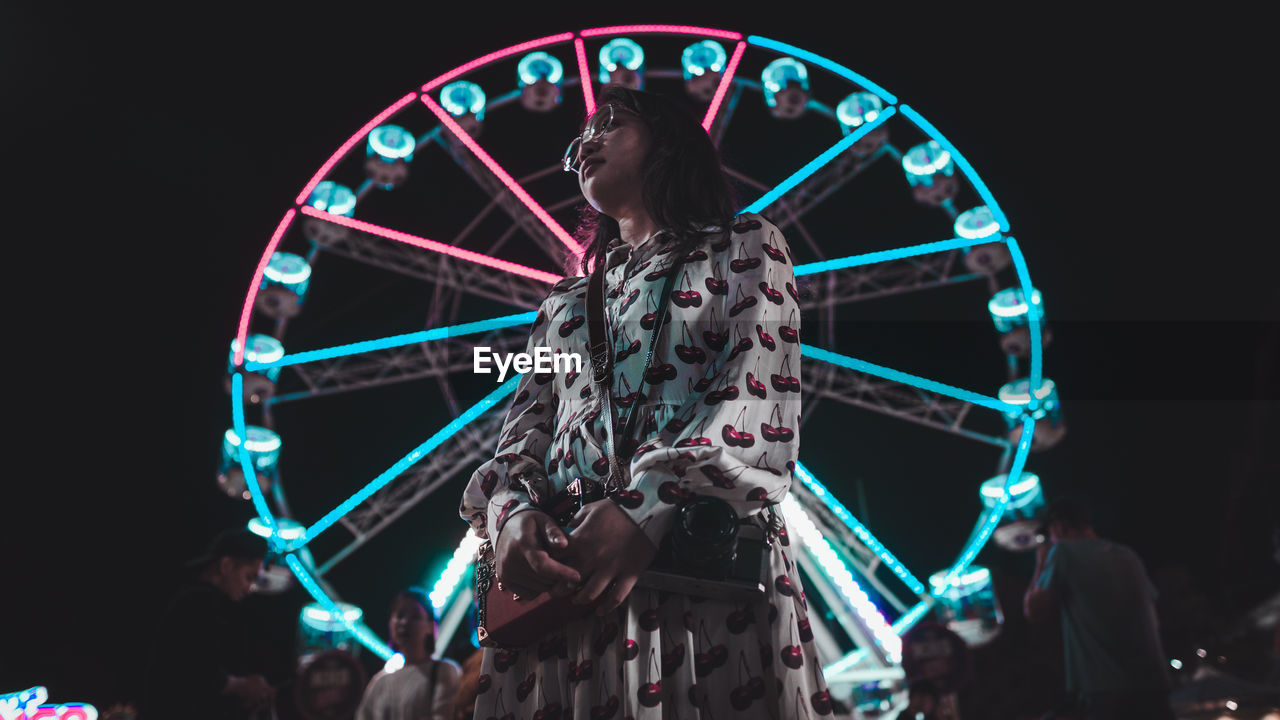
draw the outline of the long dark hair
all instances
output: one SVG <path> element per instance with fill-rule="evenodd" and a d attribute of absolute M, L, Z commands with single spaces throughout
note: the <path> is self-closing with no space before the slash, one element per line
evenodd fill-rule
<path fill-rule="evenodd" d="M 711 224 L 726 228 L 737 212 L 736 194 L 722 167 L 719 152 L 697 120 L 672 99 L 657 94 L 634 90 L 618 85 L 608 85 L 601 92 L 597 105 L 612 103 L 632 110 L 646 123 L 651 135 L 651 146 L 644 164 L 641 193 L 646 210 L 660 228 L 671 232 L 680 246 L 677 251 L 688 251 L 707 234 L 699 229 Z M 585 276 L 593 266 L 604 261 L 606 245 L 620 234 L 618 222 L 584 203 L 575 236 L 586 248 L 579 268 Z"/>

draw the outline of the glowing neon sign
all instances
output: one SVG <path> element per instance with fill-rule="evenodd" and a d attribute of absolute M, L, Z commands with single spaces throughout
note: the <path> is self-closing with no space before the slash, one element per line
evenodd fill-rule
<path fill-rule="evenodd" d="M 45 704 L 48 698 L 47 689 L 42 686 L 35 686 L 24 691 L 0 695 L 0 720 L 96 720 L 99 714 L 94 706 L 81 703 Z"/>

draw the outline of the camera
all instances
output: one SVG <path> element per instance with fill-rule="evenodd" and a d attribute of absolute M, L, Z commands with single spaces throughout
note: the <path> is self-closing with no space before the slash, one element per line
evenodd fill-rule
<path fill-rule="evenodd" d="M 753 519 L 741 519 L 727 502 L 715 497 L 694 497 L 679 505 L 671 529 L 662 542 L 651 566 L 638 580 L 638 586 L 656 590 L 737 602 L 750 602 L 764 595 L 767 581 L 769 544 L 764 529 Z"/>

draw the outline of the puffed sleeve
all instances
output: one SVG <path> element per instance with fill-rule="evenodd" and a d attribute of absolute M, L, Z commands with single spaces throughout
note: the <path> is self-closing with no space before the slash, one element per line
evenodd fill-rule
<path fill-rule="evenodd" d="M 551 442 L 559 400 L 554 391 L 554 374 L 529 371 L 521 375 L 500 434 L 495 456 L 475 470 L 463 494 L 459 513 L 481 538 L 496 538 L 503 525 L 515 514 L 534 507 L 546 492 L 545 454 Z M 554 288 L 552 295 L 542 303 L 532 327 L 525 352 L 533 356 L 537 347 L 546 346 L 548 301 L 555 295 Z"/>
<path fill-rule="evenodd" d="M 676 505 L 691 495 L 712 496 L 728 501 L 741 518 L 759 511 L 765 504 L 779 502 L 789 490 L 799 446 L 800 388 L 800 317 L 793 265 L 784 236 L 773 224 L 756 214 L 739 216 L 727 238 L 712 238 L 710 258 L 692 267 L 701 269 L 696 281 L 701 285 L 718 264 L 718 277 L 728 281 L 727 292 L 713 295 L 711 306 L 697 329 L 698 338 L 717 337 L 702 344 L 708 356 L 703 375 L 684 402 L 655 434 L 641 443 L 630 463 L 632 482 L 627 492 L 614 498 L 657 545 L 669 529 Z"/>

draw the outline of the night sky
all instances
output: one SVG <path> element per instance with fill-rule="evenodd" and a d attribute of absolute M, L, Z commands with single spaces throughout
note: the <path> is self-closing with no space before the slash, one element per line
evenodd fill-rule
<path fill-rule="evenodd" d="M 248 520 L 251 506 L 222 496 L 213 483 L 230 402 L 222 387 L 227 349 L 251 275 L 272 230 L 316 168 L 369 117 L 428 79 L 486 52 L 556 32 L 623 23 L 680 22 L 770 36 L 844 63 L 911 104 L 954 142 L 983 177 L 1010 219 L 1047 308 L 1053 337 L 1044 365 L 1059 386 L 1069 431 L 1061 445 L 1030 458 L 1049 495 L 1074 492 L 1092 504 L 1099 533 L 1133 545 L 1156 577 L 1185 575 L 1225 618 L 1280 588 L 1280 569 L 1270 560 L 1280 462 L 1276 451 L 1280 322 L 1274 230 L 1245 218 L 1264 202 L 1261 178 L 1237 161 L 1255 144 L 1247 42 L 1232 52 L 1232 74 L 1184 50 L 1183 34 L 1217 32 L 1188 18 L 1135 21 L 1092 13 L 1031 20 L 971 10 L 936 16 L 922 8 L 841 20 L 794 10 L 743 15 L 720 8 L 621 11 L 597 4 L 572 11 L 506 16 L 493 7 L 464 8 L 448 20 L 423 10 L 332 14 L 309 8 L 273 16 L 226 11 L 197 16 L 125 11 L 7 10 L 3 25 L 6 171 L 18 194 L 9 196 L 10 344 L 9 456 L 3 553 L 5 623 L 0 633 L 0 693 L 45 684 L 55 699 L 108 704 L 139 697 L 150 626 L 177 579 L 177 566 L 219 529 Z M 919 576 L 951 561 L 980 510 L 976 488 L 996 464 L 995 450 L 876 415 L 850 412 L 806 424 L 803 458 Z M 286 482 L 308 521 L 448 421 L 431 389 L 396 387 L 282 415 Z M 986 292 L 975 284 L 930 296 L 860 304 L 838 326 L 842 351 L 993 394 L 1004 370 L 984 309 Z M 424 578 L 462 533 L 455 482 L 338 567 L 331 579 L 382 635 L 390 593 Z M 311 307 L 354 339 L 422 328 L 381 311 L 414 292 L 355 272 Z M 861 201 L 874 208 L 876 196 L 856 194 L 822 226 L 870 236 L 893 219 L 861 221 Z M 1025 582 L 1031 559 L 992 549 L 979 558 L 1016 584 Z M 758 148 L 738 144 L 735 153 L 783 176 L 798 158 L 775 158 L 764 135 Z M 305 459 L 299 445 L 328 449 L 341 440 L 351 450 L 323 462 Z M 260 603 L 289 624 L 302 595 Z M 556 145 L 529 149 L 534 166 L 560 154 Z M 962 355 L 949 342 L 970 338 L 978 342 Z"/>

